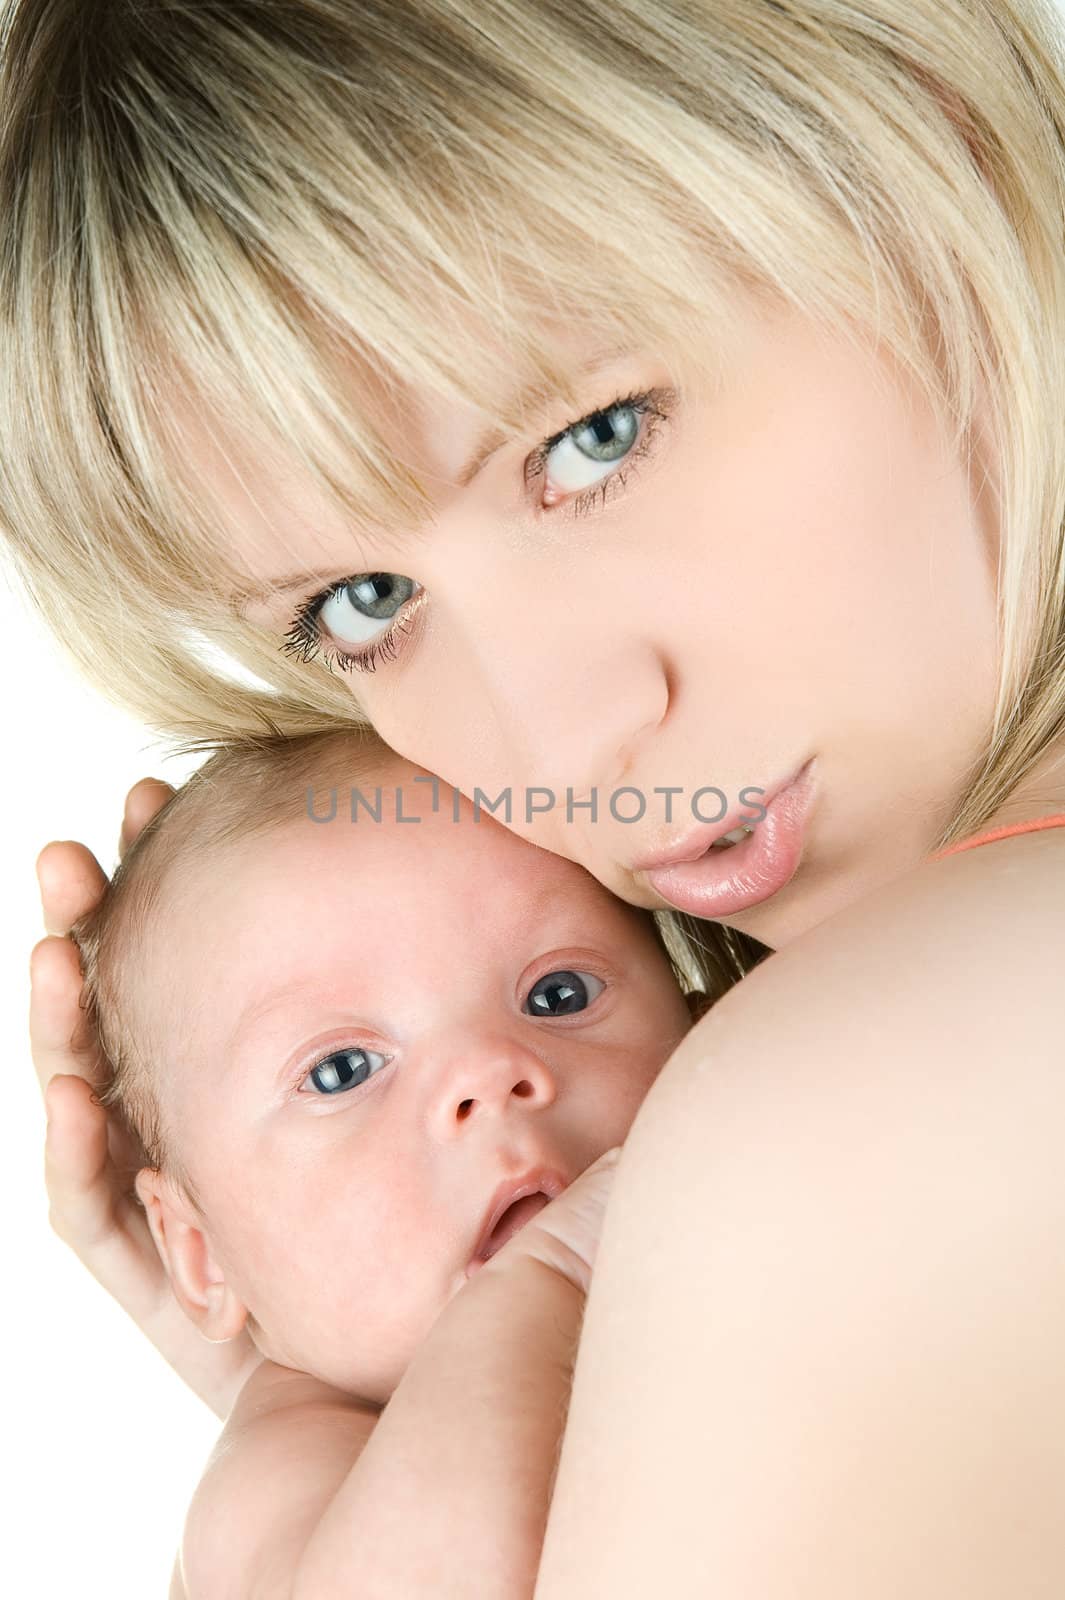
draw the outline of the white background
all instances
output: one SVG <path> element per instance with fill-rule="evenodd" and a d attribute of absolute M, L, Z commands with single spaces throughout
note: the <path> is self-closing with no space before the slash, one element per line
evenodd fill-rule
<path fill-rule="evenodd" d="M 0 567 L 0 682 L 3 686 L 5 750 L 0 787 L 0 1043 L 7 1090 L 4 1142 L 0 1163 L 4 1225 L 4 1279 L 7 1309 L 0 1321 L 0 1354 L 6 1389 L 3 1591 L 21 1600 L 165 1600 L 186 1507 L 221 1425 L 207 1406 L 188 1389 L 49 1228 L 43 1173 L 44 1110 L 27 1043 L 28 961 L 32 945 L 44 935 L 34 869 L 36 854 L 50 838 L 78 838 L 89 845 L 108 872 L 114 869 L 124 792 L 140 776 L 151 775 L 179 784 L 198 761 L 165 759 L 165 746 L 90 690 L 66 661 L 9 576 Z"/>

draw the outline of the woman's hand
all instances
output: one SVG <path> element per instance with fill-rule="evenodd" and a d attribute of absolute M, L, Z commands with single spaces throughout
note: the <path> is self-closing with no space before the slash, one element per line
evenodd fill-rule
<path fill-rule="evenodd" d="M 244 1382 L 262 1359 L 246 1332 L 226 1344 L 210 1344 L 186 1317 L 173 1295 L 132 1183 L 144 1159 L 141 1150 L 116 1118 L 99 1105 L 92 1091 L 105 1085 L 111 1072 L 89 1033 L 80 1005 L 82 979 L 77 948 L 68 936 L 71 925 L 100 900 L 108 879 L 86 846 L 67 841 L 47 844 L 36 861 L 47 935 L 31 952 L 30 1045 L 46 1108 L 45 1174 L 51 1227 L 133 1319 L 169 1363 L 220 1418 L 227 1416 Z M 120 856 L 174 791 L 160 780 L 144 779 L 129 791 L 119 842 Z"/>

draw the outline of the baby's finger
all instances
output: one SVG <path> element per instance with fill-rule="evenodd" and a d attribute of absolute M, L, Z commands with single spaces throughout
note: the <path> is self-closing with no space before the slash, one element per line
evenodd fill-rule
<path fill-rule="evenodd" d="M 119 857 L 123 856 L 143 828 L 175 793 L 175 789 L 165 781 L 149 777 L 138 781 L 127 794 L 118 845 Z"/>
<path fill-rule="evenodd" d="M 92 1098 L 89 1087 L 81 1076 L 54 1075 L 47 1087 L 45 1098 L 47 1121 L 45 1148 L 45 1180 L 50 1204 L 49 1221 L 56 1234 L 80 1255 L 104 1240 L 113 1227 L 115 1197 L 108 1176 L 109 1151 L 106 1113 Z"/>
<path fill-rule="evenodd" d="M 41 897 L 44 925 L 49 934 L 66 935 L 75 921 L 98 903 L 107 885 L 107 877 L 94 855 L 83 845 L 74 841 L 52 841 L 44 846 L 37 858 L 36 868 Z"/>
<path fill-rule="evenodd" d="M 30 1034 L 31 1052 L 42 1092 L 56 1073 L 80 1076 L 93 1085 L 100 1083 L 101 1069 L 98 1051 L 80 1004 L 82 977 L 77 949 L 70 939 L 50 936 L 38 942 L 31 953 Z"/>

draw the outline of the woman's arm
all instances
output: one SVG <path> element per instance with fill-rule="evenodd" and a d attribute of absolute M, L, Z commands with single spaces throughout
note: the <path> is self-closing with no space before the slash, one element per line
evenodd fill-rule
<path fill-rule="evenodd" d="M 515 1236 L 444 1308 L 380 1415 L 309 1377 L 264 1363 L 240 1398 L 189 1510 L 182 1555 L 187 1600 L 406 1600 L 429 1594 L 436 1600 L 520 1600 L 533 1592 L 587 1284 L 613 1166 L 600 1160 Z"/>
<path fill-rule="evenodd" d="M 261 1358 L 247 1335 L 223 1345 L 208 1344 L 182 1311 L 172 1293 L 132 1183 L 144 1159 L 116 1119 L 96 1102 L 91 1091 L 106 1083 L 110 1070 L 86 1029 L 80 1001 L 82 983 L 77 949 L 67 935 L 73 923 L 96 904 L 106 887 L 107 877 L 86 847 L 70 842 L 55 842 L 42 849 L 37 864 L 47 936 L 31 952 L 30 1046 L 46 1107 L 45 1176 L 53 1231 L 72 1249 L 105 1290 L 117 1300 L 176 1371 L 219 1417 L 225 1418 L 242 1386 Z M 155 780 L 142 780 L 129 793 L 120 840 L 120 854 L 173 791 Z"/>
<path fill-rule="evenodd" d="M 933 865 L 817 927 L 757 968 L 690 1033 L 651 1090 L 627 1138 L 589 1295 L 535 1600 L 758 1595 L 759 1600 L 1050 1600 L 1065 1593 L 1065 1169 L 1061 1154 L 1065 1109 L 1061 1005 L 1062 856 L 1033 837 Z"/>

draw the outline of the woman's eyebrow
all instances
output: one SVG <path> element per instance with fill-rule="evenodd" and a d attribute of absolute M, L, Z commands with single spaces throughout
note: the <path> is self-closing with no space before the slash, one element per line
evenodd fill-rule
<path fill-rule="evenodd" d="M 527 425 L 530 413 L 540 415 L 557 395 L 557 387 L 541 378 L 524 384 L 511 394 L 503 411 L 503 422 L 487 428 L 476 437 L 470 456 L 456 476 L 456 482 L 463 488 L 467 488 L 489 458 L 518 431 Z M 571 380 L 575 383 L 582 383 L 630 356 L 632 350 L 619 344 L 609 344 L 595 348 L 574 364 L 571 370 Z"/>
<path fill-rule="evenodd" d="M 337 567 L 319 571 L 304 571 L 271 579 L 258 586 L 242 587 L 231 591 L 227 597 L 230 604 L 239 615 L 250 604 L 267 599 L 277 592 L 289 592 L 311 586 L 320 587 L 339 581 Z"/>
<path fill-rule="evenodd" d="M 513 433 L 527 425 L 530 415 L 541 415 L 557 395 L 557 387 L 543 380 L 534 380 L 519 387 L 508 399 L 502 422 L 487 427 L 475 438 L 469 457 L 456 475 L 455 482 L 463 489 L 467 489 L 491 456 L 513 437 Z M 338 581 L 338 569 L 288 574 L 255 586 L 243 587 L 230 592 L 229 602 L 239 613 L 249 604 L 267 599 L 276 592 L 289 592 L 313 585 L 321 586 Z M 573 366 L 572 379 L 578 383 L 586 381 L 631 355 L 629 348 L 618 345 L 608 345 L 596 349 Z"/>

